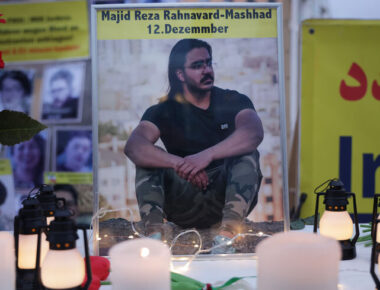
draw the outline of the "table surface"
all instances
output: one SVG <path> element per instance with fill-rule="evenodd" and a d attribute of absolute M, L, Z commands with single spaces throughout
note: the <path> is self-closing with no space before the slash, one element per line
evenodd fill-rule
<path fill-rule="evenodd" d="M 226 259 L 194 260 L 191 264 L 187 272 L 181 272 L 185 275 L 195 279 L 204 283 L 211 283 L 214 287 L 222 284 L 232 277 L 243 277 L 251 276 L 250 278 L 246 278 L 225 289 L 257 289 L 256 284 L 257 266 L 257 262 L 255 258 L 248 257 L 236 259 Z M 338 290 L 352 290 L 375 289 L 375 284 L 369 272 L 370 266 L 371 247 L 364 247 L 363 243 L 356 243 L 357 256 L 354 260 L 341 261 L 340 265 Z M 173 261 L 174 269 L 178 269 L 186 263 L 179 261 Z M 102 286 L 100 290 L 110 290 L 113 286 Z M 312 227 L 310 226 L 302 231 L 311 232 Z M 82 253 L 83 250 L 78 241 L 78 248 Z"/>

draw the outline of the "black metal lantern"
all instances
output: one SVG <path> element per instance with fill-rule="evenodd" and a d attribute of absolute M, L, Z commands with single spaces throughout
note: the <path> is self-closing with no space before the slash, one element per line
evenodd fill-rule
<path fill-rule="evenodd" d="M 373 223 L 372 242 L 371 261 L 370 272 L 373 279 L 376 285 L 376 289 L 380 289 L 380 282 L 375 272 L 375 264 L 377 263 L 380 265 L 378 262 L 377 248 L 378 249 L 379 248 L 379 244 L 376 235 L 377 230 L 380 219 L 376 219 Z"/>
<path fill-rule="evenodd" d="M 342 260 L 348 260 L 356 258 L 356 249 L 355 245 L 359 235 L 359 229 L 355 194 L 350 192 L 346 192 L 343 183 L 339 180 L 335 179 L 329 181 L 329 184 L 324 192 L 316 192 L 317 196 L 316 202 L 314 224 L 314 232 L 317 233 L 318 219 L 319 196 L 324 196 L 325 210 L 319 222 L 320 234 L 326 236 L 331 237 L 340 242 L 342 250 Z M 355 228 L 355 236 L 351 239 L 353 232 L 353 222 L 347 211 L 348 200 L 351 196 L 353 199 L 354 218 Z"/>
<path fill-rule="evenodd" d="M 58 209 L 55 213 L 55 218 L 48 227 L 47 235 L 47 239 L 49 243 L 49 249 L 41 266 L 40 273 L 41 283 L 45 289 L 88 289 L 92 279 L 87 236 L 85 227 L 75 225 L 75 221 L 70 218 L 71 214 L 67 209 Z M 76 247 L 76 241 L 78 238 L 77 230 L 79 229 L 83 230 L 85 257 L 86 261 L 84 262 L 82 257 Z M 86 273 L 87 275 L 87 281 L 83 288 L 80 287 L 84 279 Z"/>
<path fill-rule="evenodd" d="M 19 211 L 19 213 L 14 220 L 14 234 L 16 258 L 16 289 L 39 289 L 38 278 L 36 268 L 40 261 L 37 261 L 40 254 L 36 253 L 40 250 L 44 251 L 45 244 L 39 245 L 38 241 L 40 229 L 46 226 L 46 218 L 44 217 L 42 209 L 38 200 L 34 198 L 28 198 L 22 202 L 23 206 Z"/>
<path fill-rule="evenodd" d="M 54 219 L 54 215 L 57 209 L 57 199 L 52 186 L 44 184 L 42 184 L 39 188 L 39 190 L 36 196 L 42 207 L 44 216 L 47 218 L 47 224 L 49 225 L 52 220 Z"/>

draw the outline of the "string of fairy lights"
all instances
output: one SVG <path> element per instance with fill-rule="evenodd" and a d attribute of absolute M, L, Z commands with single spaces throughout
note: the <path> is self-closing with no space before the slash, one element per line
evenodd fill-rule
<path fill-rule="evenodd" d="M 188 271 L 193 260 L 203 253 L 210 253 L 214 250 L 218 248 L 229 246 L 233 244 L 235 240 L 249 236 L 254 237 L 269 237 L 272 235 L 265 234 L 262 232 L 254 233 L 250 232 L 244 233 L 239 233 L 235 235 L 235 236 L 209 248 L 203 249 L 203 241 L 200 233 L 195 229 L 190 229 L 182 232 L 176 235 L 172 240 L 169 246 L 170 250 L 172 250 L 178 241 L 179 238 L 183 236 L 191 233 L 196 235 L 199 239 L 199 243 L 193 242 L 194 243 L 193 247 L 197 249 L 195 253 L 182 260 L 187 261 L 185 265 L 180 267 L 174 268 L 173 264 L 171 264 L 171 269 L 172 271 L 184 273 L 184 272 Z M 134 239 L 135 237 L 146 238 L 148 237 L 136 230 L 134 223 L 134 216 L 132 211 L 130 208 L 124 207 L 125 208 L 114 209 L 110 209 L 100 208 L 92 217 L 91 222 L 90 229 L 93 229 L 93 224 L 99 219 L 103 218 L 106 214 L 114 212 L 126 211 L 130 214 L 131 220 L 130 222 L 133 234 L 128 236 L 129 239 Z M 103 238 L 107 238 L 110 236 L 108 234 L 104 234 L 101 238 L 97 232 L 96 238 L 99 242 Z M 165 239 L 163 242 L 167 244 L 168 243 Z M 92 230 L 90 236 L 92 239 Z"/>

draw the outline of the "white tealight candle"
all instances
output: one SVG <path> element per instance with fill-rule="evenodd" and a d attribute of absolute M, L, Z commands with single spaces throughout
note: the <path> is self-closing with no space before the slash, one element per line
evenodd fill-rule
<path fill-rule="evenodd" d="M 14 238 L 10 233 L 6 232 L 0 232 L 0 255 L 1 259 L 0 268 L 0 289 L 11 290 L 15 289 L 15 259 L 14 242 Z"/>
<path fill-rule="evenodd" d="M 122 290 L 128 289 L 149 290 L 154 289 L 169 290 L 171 286 L 170 281 L 170 260 L 171 258 L 170 251 L 167 245 L 159 241 L 151 239 L 136 239 L 122 242 L 114 246 L 110 249 L 111 268 L 110 278 L 113 290 L 121 289 Z"/>
<path fill-rule="evenodd" d="M 279 289 L 286 290 L 318 290 L 322 289 L 327 290 L 337 289 L 338 280 L 339 264 L 341 257 L 341 248 L 338 242 L 334 239 L 310 233 L 300 232 L 287 232 L 277 234 L 263 241 L 257 246 L 258 266 L 258 289 L 263 290 Z"/>

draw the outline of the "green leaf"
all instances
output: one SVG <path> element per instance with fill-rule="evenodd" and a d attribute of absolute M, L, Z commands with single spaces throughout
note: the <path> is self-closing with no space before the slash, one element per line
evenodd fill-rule
<path fill-rule="evenodd" d="M 359 226 L 363 228 L 372 228 L 371 222 L 370 224 L 360 224 Z"/>
<path fill-rule="evenodd" d="M 314 215 L 309 217 L 303 219 L 303 220 L 306 226 L 307 225 L 314 225 L 314 218 L 315 216 Z M 320 218 L 318 213 L 318 215 L 318 222 L 319 224 L 319 220 Z"/>
<path fill-rule="evenodd" d="M 200 287 L 195 284 L 188 282 L 181 282 L 171 281 L 171 290 L 200 290 L 204 287 Z"/>
<path fill-rule="evenodd" d="M 7 145 L 11 146 L 28 140 L 42 130 L 46 129 L 48 127 L 31 118 L 27 115 L 21 112 L 12 111 L 6 110 L 0 111 L 0 144 Z"/>
<path fill-rule="evenodd" d="M 198 290 L 203 288 L 205 284 L 202 283 L 196 280 L 180 274 L 173 272 L 171 272 L 171 289 L 174 290 Z"/>
<path fill-rule="evenodd" d="M 235 283 L 236 282 L 245 278 L 253 278 L 257 276 L 247 276 L 245 277 L 234 277 L 230 279 L 221 286 L 217 287 L 213 287 L 213 289 L 217 290 L 222 289 Z"/>
<path fill-rule="evenodd" d="M 305 228 L 305 222 L 304 224 L 303 220 L 299 219 L 298 220 L 292 221 L 290 224 L 290 229 L 293 230 L 300 230 L 304 228 Z"/>
<path fill-rule="evenodd" d="M 357 241 L 360 242 L 368 241 L 372 239 L 372 238 L 371 234 L 367 234 L 369 235 L 360 236 Z"/>
<path fill-rule="evenodd" d="M 101 285 L 111 285 L 113 284 L 109 281 L 101 281 Z"/>

